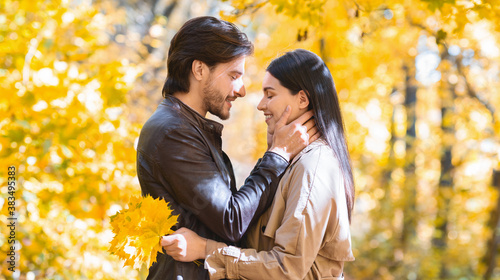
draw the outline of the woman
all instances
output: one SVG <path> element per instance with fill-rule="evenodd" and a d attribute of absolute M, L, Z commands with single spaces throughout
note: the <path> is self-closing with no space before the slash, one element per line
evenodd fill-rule
<path fill-rule="evenodd" d="M 167 253 L 177 260 L 190 261 L 197 259 L 205 259 L 205 268 L 209 271 L 211 279 L 343 279 L 343 266 L 345 261 L 353 261 L 349 227 L 354 200 L 354 189 L 353 178 L 338 99 L 330 71 L 318 56 L 306 50 L 300 49 L 287 53 L 271 62 L 267 69 L 263 82 L 263 97 L 258 106 L 265 116 L 269 134 L 274 133 L 274 126 L 285 109 L 291 110 L 289 121 L 293 121 L 311 108 L 322 137 L 301 151 L 293 160 L 281 180 L 272 205 L 259 219 L 247 233 L 247 246 L 252 249 L 242 249 L 202 238 L 187 229 L 180 229 L 173 236 L 163 237 L 162 243 Z"/>

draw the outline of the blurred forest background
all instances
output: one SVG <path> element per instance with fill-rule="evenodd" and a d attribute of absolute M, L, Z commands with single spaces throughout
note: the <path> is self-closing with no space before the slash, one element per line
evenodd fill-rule
<path fill-rule="evenodd" d="M 107 252 L 112 236 L 108 217 L 124 207 L 131 196 L 140 193 L 135 167 L 135 146 L 141 127 L 161 100 L 161 90 L 166 74 L 166 58 L 170 39 L 187 19 L 203 15 L 214 15 L 234 22 L 244 30 L 255 44 L 255 55 L 247 60 L 245 80 L 248 95 L 234 104 L 230 120 L 224 122 L 224 148 L 232 159 L 240 184 L 265 149 L 265 124 L 263 115 L 256 110 L 265 66 L 282 52 L 298 48 L 310 49 L 322 57 L 332 72 L 341 102 L 355 174 L 357 196 L 351 229 L 356 260 L 345 267 L 347 279 L 500 279 L 500 195 L 500 3 L 495 0 L 240 0 L 225 1 L 205 0 L 0 0 L 0 201 L 2 226 L 7 219 L 7 167 L 13 165 L 17 170 L 16 210 L 18 218 L 15 274 L 7 270 L 8 227 L 1 226 L 0 246 L 1 278 L 9 279 L 145 279 L 146 269 L 122 268 L 123 263 Z"/>

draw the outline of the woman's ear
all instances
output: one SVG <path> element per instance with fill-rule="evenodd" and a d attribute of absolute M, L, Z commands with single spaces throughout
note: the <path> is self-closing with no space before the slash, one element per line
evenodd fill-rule
<path fill-rule="evenodd" d="M 196 80 L 201 81 L 203 77 L 204 72 L 206 64 L 199 60 L 194 60 L 192 64 L 192 72 Z"/>
<path fill-rule="evenodd" d="M 309 105 L 309 99 L 305 91 L 304 90 L 300 90 L 298 93 L 299 97 L 299 109 L 307 109 Z"/>

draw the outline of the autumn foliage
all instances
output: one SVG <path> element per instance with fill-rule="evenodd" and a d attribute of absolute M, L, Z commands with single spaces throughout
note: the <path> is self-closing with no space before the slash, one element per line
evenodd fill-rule
<path fill-rule="evenodd" d="M 112 230 L 115 235 L 110 244 L 109 252 L 118 256 L 121 260 L 125 260 L 124 265 L 139 268 L 144 264 L 149 268 L 156 260 L 157 253 L 163 253 L 160 243 L 161 237 L 175 232 L 171 229 L 177 222 L 177 216 L 172 215 L 172 211 L 164 200 L 154 199 L 150 196 L 143 197 L 137 196 L 132 196 L 128 204 L 128 208 L 121 211 L 110 217 Z"/>

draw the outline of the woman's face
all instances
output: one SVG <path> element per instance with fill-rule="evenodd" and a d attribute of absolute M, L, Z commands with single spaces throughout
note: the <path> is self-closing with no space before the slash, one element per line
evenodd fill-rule
<path fill-rule="evenodd" d="M 293 121 L 307 111 L 308 102 L 307 97 L 303 91 L 293 96 L 290 90 L 281 85 L 279 81 L 268 72 L 266 72 L 264 77 L 262 86 L 263 88 L 263 97 L 257 107 L 257 109 L 263 112 L 266 118 L 266 122 L 268 126 L 268 132 L 274 133 L 276 122 L 278 121 L 288 105 L 291 105 L 291 114 L 288 119 L 287 124 Z"/>

